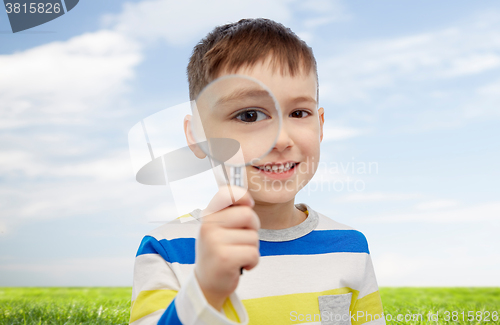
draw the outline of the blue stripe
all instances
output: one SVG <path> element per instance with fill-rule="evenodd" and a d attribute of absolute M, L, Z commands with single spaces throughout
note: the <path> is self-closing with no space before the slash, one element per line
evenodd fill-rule
<path fill-rule="evenodd" d="M 158 325 L 183 325 L 178 317 L 178 316 L 175 305 L 175 298 L 174 298 L 167 309 L 165 311 L 162 316 L 159 320 L 157 324 Z"/>
<path fill-rule="evenodd" d="M 260 256 L 267 256 L 292 255 L 308 255 L 332 253 L 365 253 L 369 254 L 368 244 L 365 237 L 361 232 L 354 230 L 317 230 L 295 240 L 280 242 L 276 242 L 260 241 Z M 147 254 L 160 254 L 165 261 L 172 263 L 176 262 L 182 264 L 195 264 L 195 238 L 180 238 L 169 240 L 163 239 L 158 241 L 153 237 L 149 236 L 145 236 L 140 246 L 136 256 Z"/>
<path fill-rule="evenodd" d="M 310 233 L 304 236 L 294 240 L 282 242 L 276 242 L 260 241 L 260 250 L 261 256 L 292 255 L 308 255 L 332 253 L 369 253 L 368 245 L 365 237 L 361 232 L 354 230 L 318 230 Z"/>
<path fill-rule="evenodd" d="M 142 241 L 136 256 L 147 254 L 160 254 L 165 261 L 172 263 L 176 262 L 182 264 L 194 264 L 195 260 L 195 238 L 180 238 L 169 240 L 163 239 L 159 241 L 150 236 L 145 236 Z"/>
<path fill-rule="evenodd" d="M 142 240 L 137 252 L 136 257 L 140 255 L 147 254 L 156 254 L 158 253 L 155 247 L 155 243 L 157 243 L 156 239 L 150 236 L 145 236 Z"/>

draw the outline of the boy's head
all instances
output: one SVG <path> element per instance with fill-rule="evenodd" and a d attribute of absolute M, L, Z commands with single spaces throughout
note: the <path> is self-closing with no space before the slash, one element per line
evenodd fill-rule
<path fill-rule="evenodd" d="M 260 168 L 251 165 L 245 168 L 249 188 L 256 203 L 283 203 L 294 199 L 297 192 L 308 183 L 315 173 L 319 161 L 320 143 L 323 137 L 324 109 L 318 107 L 318 79 L 316 63 L 311 49 L 289 29 L 278 23 L 267 19 L 243 19 L 238 22 L 217 27 L 194 48 L 187 70 L 191 100 L 195 100 L 204 87 L 218 77 L 229 74 L 240 74 L 250 76 L 264 83 L 277 99 L 281 109 L 283 120 L 282 128 L 274 148 L 259 163 Z M 261 170 L 270 164 L 284 168 L 286 162 L 297 164 L 285 177 Z M 190 117 L 186 117 L 184 126 L 189 145 L 196 143 L 190 135 Z M 205 155 L 194 149 L 196 155 L 201 158 Z"/>
<path fill-rule="evenodd" d="M 257 63 L 271 57 L 271 68 L 273 73 L 280 69 L 280 73 L 293 76 L 303 73 L 307 73 L 312 70 L 316 76 L 316 80 L 318 84 L 317 65 L 311 48 L 288 28 L 281 24 L 268 19 L 260 18 L 256 19 L 243 19 L 235 23 L 218 26 L 195 46 L 187 68 L 190 100 L 195 100 L 197 96 L 206 85 L 223 74 L 230 73 L 243 66 L 252 67 Z"/>

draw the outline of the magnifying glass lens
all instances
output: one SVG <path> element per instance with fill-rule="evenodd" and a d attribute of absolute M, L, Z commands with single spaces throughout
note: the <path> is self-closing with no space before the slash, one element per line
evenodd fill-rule
<path fill-rule="evenodd" d="M 281 124 L 281 117 L 279 113 L 279 107 L 275 98 L 265 85 L 255 79 L 246 76 L 230 75 L 216 79 L 204 88 L 193 105 L 193 118 L 192 125 L 194 137 L 204 152 L 215 161 L 234 167 L 241 167 L 251 164 L 257 164 L 275 145 Z"/>

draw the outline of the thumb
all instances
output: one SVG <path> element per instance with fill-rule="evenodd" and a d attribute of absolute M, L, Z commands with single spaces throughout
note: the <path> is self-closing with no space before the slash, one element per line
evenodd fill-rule
<path fill-rule="evenodd" d="M 233 205 L 246 205 L 252 207 L 256 204 L 255 203 L 249 192 L 245 188 L 238 186 L 222 185 L 219 190 L 214 196 L 206 208 L 202 212 L 202 216 L 206 216 L 219 211 Z"/>

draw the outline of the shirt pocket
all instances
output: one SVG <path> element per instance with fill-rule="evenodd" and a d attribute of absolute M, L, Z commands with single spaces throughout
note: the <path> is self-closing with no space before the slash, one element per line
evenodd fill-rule
<path fill-rule="evenodd" d="M 326 295 L 318 296 L 320 314 L 321 316 L 321 325 L 351 325 L 350 318 L 350 307 L 352 295 L 352 291 L 350 293 L 334 295 Z"/>

